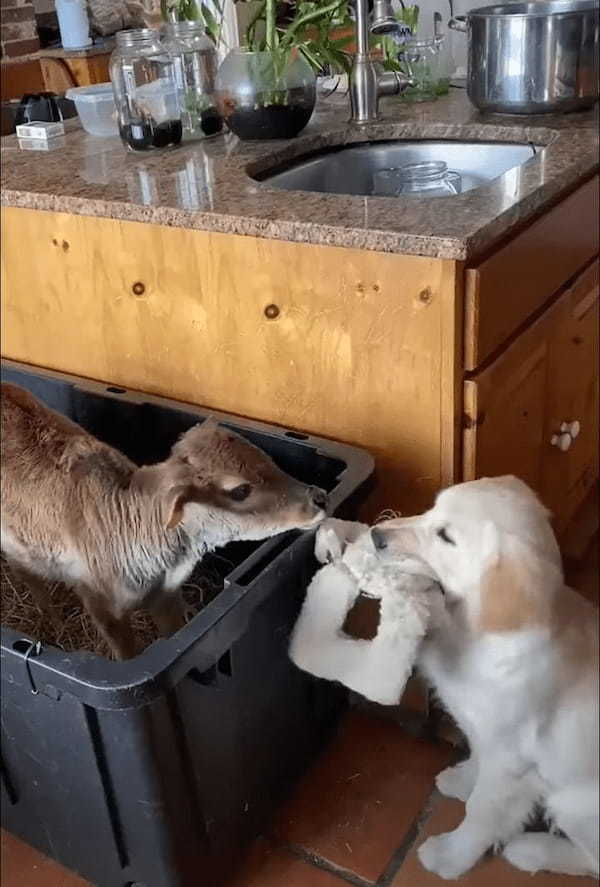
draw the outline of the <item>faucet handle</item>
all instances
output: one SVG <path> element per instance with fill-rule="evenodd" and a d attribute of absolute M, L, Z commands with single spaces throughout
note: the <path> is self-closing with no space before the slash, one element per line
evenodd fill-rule
<path fill-rule="evenodd" d="M 387 96 L 400 94 L 404 92 L 407 88 L 416 85 L 412 77 L 405 75 L 398 71 L 388 71 L 380 75 L 378 79 L 378 94 L 381 96 Z"/>

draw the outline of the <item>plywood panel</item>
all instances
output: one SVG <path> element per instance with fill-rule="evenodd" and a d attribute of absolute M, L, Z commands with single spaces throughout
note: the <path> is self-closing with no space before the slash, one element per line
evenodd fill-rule
<path fill-rule="evenodd" d="M 364 446 L 376 454 L 380 482 L 370 512 L 389 506 L 408 511 L 427 506 L 438 486 L 452 482 L 457 451 L 455 428 L 459 349 L 454 327 L 460 297 L 455 264 L 439 260 L 289 243 L 12 208 L 4 211 L 2 354 L 11 358 L 217 408 Z M 36 246 L 23 267 L 23 244 L 34 242 Z"/>

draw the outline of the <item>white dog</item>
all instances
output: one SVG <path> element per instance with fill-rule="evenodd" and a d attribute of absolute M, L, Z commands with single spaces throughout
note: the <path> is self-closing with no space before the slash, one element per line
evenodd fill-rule
<path fill-rule="evenodd" d="M 466 801 L 466 816 L 457 830 L 428 839 L 418 850 L 422 865 L 446 879 L 459 879 L 489 848 L 502 846 L 505 857 L 515 866 L 531 873 L 542 870 L 574 875 L 599 875 L 599 702 L 598 609 L 564 584 L 559 551 L 544 508 L 529 488 L 516 478 L 504 477 L 461 484 L 440 493 L 433 509 L 418 517 L 385 522 L 372 530 L 373 541 L 384 561 L 412 553 L 424 559 L 437 576 L 446 594 L 445 618 L 423 643 L 418 665 L 470 741 L 470 759 L 437 775 L 437 786 L 443 794 Z M 525 833 L 524 826 L 538 804 L 542 804 L 555 830 L 550 833 Z"/>

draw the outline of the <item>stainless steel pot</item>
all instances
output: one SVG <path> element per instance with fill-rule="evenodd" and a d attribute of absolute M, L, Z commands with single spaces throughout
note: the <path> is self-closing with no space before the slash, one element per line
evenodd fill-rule
<path fill-rule="evenodd" d="M 457 16 L 448 23 L 451 28 L 466 32 L 468 37 L 468 77 L 467 90 L 471 102 L 482 111 L 515 114 L 529 114 L 572 111 L 591 107 L 599 97 L 599 0 L 537 0 L 529 3 L 511 3 L 473 9 L 465 16 Z"/>

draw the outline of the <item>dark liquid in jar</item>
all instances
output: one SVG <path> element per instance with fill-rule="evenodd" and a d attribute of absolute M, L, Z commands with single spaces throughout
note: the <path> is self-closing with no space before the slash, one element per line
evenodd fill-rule
<path fill-rule="evenodd" d="M 172 145 L 177 145 L 181 142 L 182 134 L 182 124 L 180 120 L 171 120 L 158 124 L 154 124 L 147 121 L 125 125 L 119 124 L 119 132 L 122 140 L 133 150 L 148 150 L 152 148 L 162 148 Z"/>

